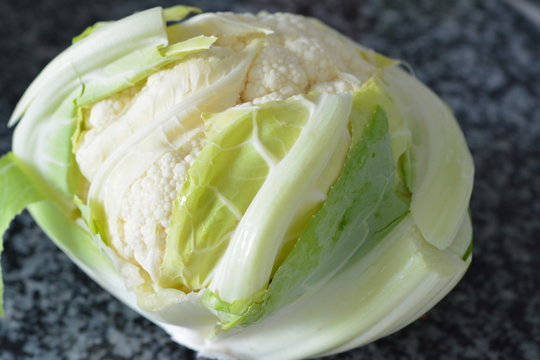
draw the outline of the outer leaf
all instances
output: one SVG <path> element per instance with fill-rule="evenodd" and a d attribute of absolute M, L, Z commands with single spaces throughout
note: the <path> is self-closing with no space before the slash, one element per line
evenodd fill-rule
<path fill-rule="evenodd" d="M 0 236 L 2 236 L 13 218 L 23 210 L 27 206 L 32 203 L 46 199 L 47 197 L 34 183 L 29 177 L 28 171 L 22 162 L 11 153 L 0 157 Z M 0 269 L 0 316 L 3 316 L 3 285 L 1 275 L 1 267 Z M 0 255 L 3 249 L 1 238 L 0 241 Z"/>
<path fill-rule="evenodd" d="M 429 89 L 399 68 L 395 67 L 386 70 L 383 75 L 390 95 L 397 104 L 399 111 L 409 124 L 412 135 L 410 187 L 413 194 L 411 205 L 412 216 L 426 240 L 440 249 L 445 249 L 450 246 L 466 215 L 472 189 L 474 174 L 474 168 L 471 155 L 468 149 L 463 135 L 456 121 L 447 106 Z"/>
<path fill-rule="evenodd" d="M 199 9 L 194 7 L 184 6 L 179 6 L 181 5 L 163 9 L 163 18 L 166 22 L 170 22 L 177 21 L 181 20 L 187 16 L 192 13 L 199 13 L 202 11 Z M 86 28 L 81 34 L 77 36 L 72 39 L 72 43 L 78 42 L 88 37 L 96 32 L 101 30 L 107 26 L 114 23 L 114 21 L 101 21 L 103 22 L 98 22 L 93 25 Z"/>

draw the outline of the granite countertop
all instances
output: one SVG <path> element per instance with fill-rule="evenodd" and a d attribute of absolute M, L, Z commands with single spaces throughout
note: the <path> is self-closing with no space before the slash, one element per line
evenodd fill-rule
<path fill-rule="evenodd" d="M 422 318 L 395 334 L 359 349 L 332 357 L 338 359 L 540 359 L 540 260 L 538 242 L 540 231 L 540 45 L 540 28 L 503 1 L 364 1 L 344 0 L 323 2 L 278 0 L 258 0 L 198 1 L 184 1 L 209 10 L 259 11 L 288 11 L 315 16 L 365 45 L 395 58 L 403 59 L 414 68 L 417 76 L 435 90 L 453 109 L 463 128 L 476 163 L 476 180 L 471 206 L 475 229 L 475 256 L 471 268 L 455 290 Z M 120 303 L 94 283 L 48 240 L 27 213 L 23 213 L 12 224 L 5 237 L 5 251 L 2 258 L 5 283 L 5 318 L 0 321 L 0 359 L 194 359 L 196 354 L 170 341 L 165 333 Z M 70 43 L 71 37 L 98 20 L 115 19 L 154 5 L 152 1 L 134 0 L 122 1 L 100 0 L 88 2 L 61 0 L 36 1 L 26 0 L 0 2 L 0 123 L 5 124 L 19 97 L 45 64 Z M 10 149 L 11 130 L 0 126 L 0 154 Z M 161 6 L 173 5 L 173 1 L 160 1 Z"/>

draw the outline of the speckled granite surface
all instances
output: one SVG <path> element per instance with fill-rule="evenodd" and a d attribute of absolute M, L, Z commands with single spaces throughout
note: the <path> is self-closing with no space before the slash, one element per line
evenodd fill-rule
<path fill-rule="evenodd" d="M 337 1 L 327 2 L 271 0 L 250 1 L 230 0 L 225 2 L 200 1 L 195 4 L 207 10 L 256 11 L 262 9 L 273 11 L 289 11 L 315 16 L 362 43 L 394 57 L 403 59 L 413 66 L 417 75 L 443 97 L 455 111 L 464 130 L 475 159 L 477 176 L 471 207 L 475 225 L 475 259 L 468 273 L 454 291 L 423 318 L 400 332 L 363 348 L 333 357 L 339 359 L 540 359 L 540 255 L 538 243 L 540 228 L 540 30 L 502 1 Z M 28 215 L 24 214 L 15 220 L 5 237 L 5 252 L 2 259 L 6 287 L 5 318 L 0 321 L 0 359 L 193 359 L 196 354 L 169 341 L 167 335 L 108 295 L 76 268 L 39 230 Z M 5 124 L 23 90 L 51 58 L 68 45 L 71 37 L 97 20 L 118 18 L 157 4 L 149 0 L 72 2 L 65 0 L 1 0 L 0 5 L 0 123 Z M 9 150 L 10 130 L 0 126 L 0 154 Z M 172 5 L 172 1 L 161 1 L 160 5 Z"/>

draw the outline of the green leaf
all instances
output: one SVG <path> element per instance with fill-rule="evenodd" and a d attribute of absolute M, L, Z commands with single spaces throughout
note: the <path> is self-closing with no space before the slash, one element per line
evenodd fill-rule
<path fill-rule="evenodd" d="M 32 167 L 25 163 L 12 153 L 9 153 L 0 158 L 0 235 L 4 233 L 12 219 L 26 207 L 38 224 L 56 244 L 66 254 L 82 269 L 110 292 L 122 298 L 128 303 L 130 298 L 126 293 L 123 282 L 109 259 L 100 248 L 101 241 L 93 236 L 78 220 L 80 213 L 51 187 Z M 0 316 L 3 316 L 3 283 L 0 275 Z M 3 248 L 0 240 L 0 255 Z"/>
<path fill-rule="evenodd" d="M 43 200 L 48 198 L 34 183 L 29 177 L 28 171 L 23 163 L 12 153 L 9 153 L 0 158 L 0 234 L 3 235 L 12 219 L 18 214 L 27 206 L 32 203 Z M 1 275 L 0 278 L 0 316 L 3 316 L 3 285 Z M 3 249 L 2 242 L 0 241 L 0 255 Z"/>
<path fill-rule="evenodd" d="M 291 100 L 286 102 L 265 104 L 259 107 L 235 108 L 206 118 L 207 144 L 202 150 L 188 172 L 188 178 L 179 192 L 174 206 L 163 263 L 161 268 L 160 285 L 170 287 L 198 289 L 208 283 L 208 277 L 226 249 L 232 233 L 273 167 L 283 158 L 295 142 L 309 114 L 308 110 L 298 101 Z"/>

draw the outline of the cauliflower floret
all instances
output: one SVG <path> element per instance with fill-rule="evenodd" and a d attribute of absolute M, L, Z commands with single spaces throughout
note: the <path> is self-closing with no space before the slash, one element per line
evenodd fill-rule
<path fill-rule="evenodd" d="M 310 85 L 312 86 L 320 82 L 328 81 L 336 78 L 338 74 L 339 70 L 338 71 L 339 62 L 334 59 L 336 56 L 328 52 L 329 49 L 325 49 L 318 41 L 308 38 L 299 38 L 292 40 L 288 40 L 284 43 L 288 49 L 299 58 L 299 60 L 308 75 Z"/>
<path fill-rule="evenodd" d="M 311 19 L 295 15 L 278 13 L 261 15 L 257 17 L 250 15 L 222 14 L 231 19 L 269 28 L 274 32 L 266 38 L 267 44 L 259 53 L 248 73 L 246 86 L 242 96 L 243 101 L 257 104 L 272 101 L 284 99 L 294 95 L 308 93 L 312 91 L 335 93 L 352 91 L 371 76 L 374 70 L 373 66 L 364 61 L 358 54 L 357 49 L 330 30 L 323 27 Z"/>
<path fill-rule="evenodd" d="M 305 92 L 308 84 L 308 80 L 306 74 L 297 57 L 285 48 L 277 45 L 270 45 L 262 49 L 257 56 L 247 76 L 247 81 L 244 91 L 241 96 L 241 99 L 246 102 L 252 101 L 258 103 L 285 99 L 291 96 Z M 253 101 L 258 98 L 260 101 Z"/>
<path fill-rule="evenodd" d="M 140 86 L 134 86 L 123 90 L 111 97 L 100 101 L 93 105 L 90 111 L 87 122 L 88 124 L 94 131 L 103 129 L 112 123 L 117 116 L 125 109 L 128 104 L 130 104 L 133 98 L 140 90 Z"/>
<path fill-rule="evenodd" d="M 133 98 L 140 90 L 140 86 L 134 86 L 123 90 L 106 99 L 99 101 L 93 105 L 90 109 L 86 111 L 86 126 L 88 129 L 85 133 L 78 148 L 84 150 L 76 152 L 77 157 L 84 157 L 85 155 L 84 149 L 90 144 L 98 138 L 102 130 L 107 128 L 132 102 Z M 84 163 L 84 159 L 80 162 Z"/>
<path fill-rule="evenodd" d="M 187 177 L 187 171 L 195 159 L 202 146 L 203 138 L 197 138 L 187 145 L 176 151 L 166 153 L 146 171 L 144 175 L 132 184 L 128 190 L 122 203 L 120 217 L 118 221 L 118 235 L 113 237 L 112 242 L 117 251 L 122 258 L 140 265 L 153 279 L 157 274 L 157 266 L 161 258 L 169 228 L 169 221 L 176 195 Z"/>

